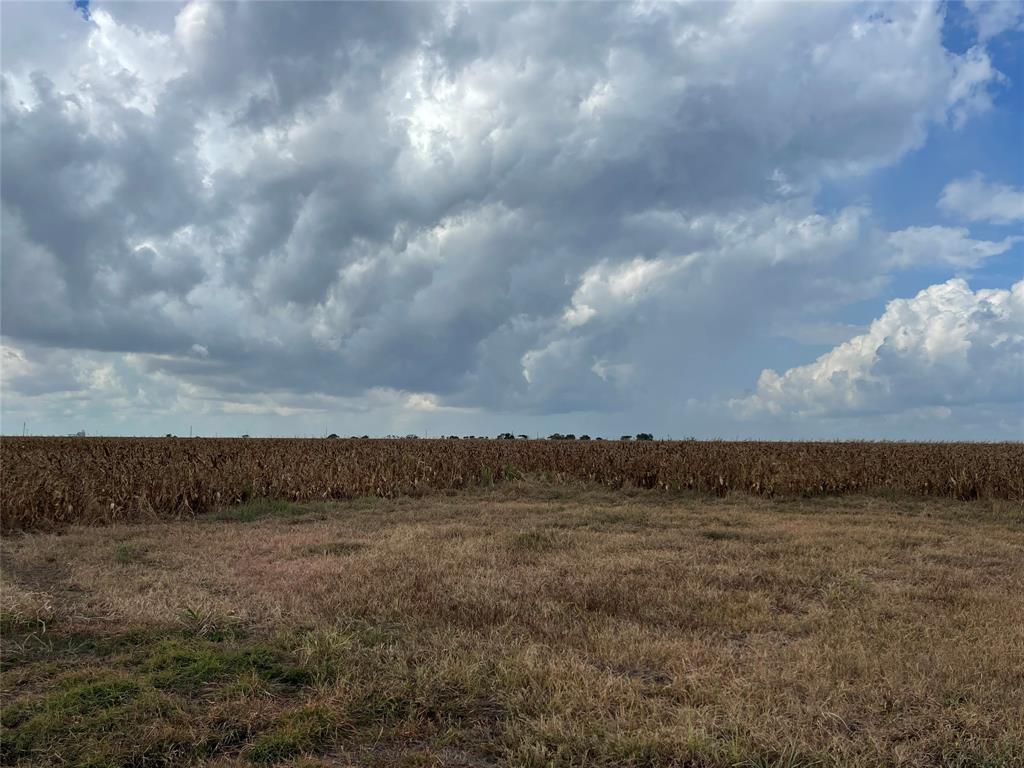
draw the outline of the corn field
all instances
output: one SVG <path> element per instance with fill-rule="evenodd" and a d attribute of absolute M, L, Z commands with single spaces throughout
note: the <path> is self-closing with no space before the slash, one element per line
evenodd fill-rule
<path fill-rule="evenodd" d="M 137 438 L 4 438 L 0 439 L 0 522 L 4 530 L 190 516 L 256 497 L 300 501 L 422 494 L 529 477 L 565 484 L 586 482 L 615 487 L 629 486 L 670 491 L 690 490 L 722 495 L 729 492 L 784 496 L 887 492 L 961 499 L 1005 499 L 1024 502 L 1024 444 L 820 442 L 658 442 L 506 440 Z"/>

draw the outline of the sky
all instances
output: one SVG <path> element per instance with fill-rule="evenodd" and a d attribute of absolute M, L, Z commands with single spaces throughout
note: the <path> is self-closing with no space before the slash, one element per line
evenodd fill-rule
<path fill-rule="evenodd" d="M 6 2 L 0 4 L 1 123 L 0 128 L 0 429 L 4 434 L 237 435 L 583 433 L 608 436 L 641 432 L 675 438 L 1021 440 L 1024 429 L 1024 3 L 910 3 L 228 3 Z"/>

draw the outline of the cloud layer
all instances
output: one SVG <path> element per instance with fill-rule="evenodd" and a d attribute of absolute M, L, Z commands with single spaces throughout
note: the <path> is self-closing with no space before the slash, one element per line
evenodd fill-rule
<path fill-rule="evenodd" d="M 3 63 L 2 322 L 7 386 L 20 410 L 45 407 L 31 392 L 101 403 L 97 388 L 121 392 L 111 410 L 159 408 L 150 393 L 159 390 L 186 409 L 201 401 L 225 412 L 395 408 L 523 413 L 610 412 L 649 403 L 712 398 L 737 387 L 771 329 L 823 321 L 836 309 L 877 295 L 895 271 L 925 267 L 970 270 L 1016 246 L 1016 235 L 980 240 L 963 227 L 931 226 L 884 232 L 866 202 L 820 211 L 813 201 L 824 185 L 893 165 L 941 126 L 961 126 L 989 108 L 1003 78 L 980 43 L 958 54 L 944 48 L 942 8 L 916 4 L 472 5 L 308 3 L 188 4 L 182 7 L 93 5 L 87 20 L 58 5 L 4 5 L 6 35 L 63 29 L 61 46 L 10 44 Z M 967 221 L 1009 222 L 1020 214 L 1014 192 L 972 177 L 947 186 L 941 208 Z"/>

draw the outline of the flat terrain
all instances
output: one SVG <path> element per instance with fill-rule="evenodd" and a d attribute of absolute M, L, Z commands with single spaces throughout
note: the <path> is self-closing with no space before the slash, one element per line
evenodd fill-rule
<path fill-rule="evenodd" d="M 732 492 L 772 498 L 866 494 L 898 494 L 971 501 L 1003 500 L 1024 503 L 1024 443 L 786 442 L 465 439 L 125 438 L 0 437 L 0 531 L 56 528 L 71 524 L 124 523 L 191 517 L 256 498 L 296 501 L 345 501 L 366 496 L 421 496 L 539 477 L 556 484 L 588 483 L 608 487 L 702 492 L 719 496 Z"/>
<path fill-rule="evenodd" d="M 197 519 L 9 534 L 3 539 L 3 765 L 580 766 L 1024 766 L 1024 513 L 1019 502 L 851 496 L 792 501 L 511 481 L 458 494 L 298 504 L 254 501 Z"/>

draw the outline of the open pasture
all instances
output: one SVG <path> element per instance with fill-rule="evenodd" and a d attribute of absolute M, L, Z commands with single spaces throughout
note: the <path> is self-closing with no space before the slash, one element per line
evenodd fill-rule
<path fill-rule="evenodd" d="M 8 533 L 3 540 L 3 733 L 0 763 L 19 766 L 204 765 L 534 767 L 809 766 L 1021 766 L 1024 759 L 1024 518 L 1015 502 L 864 496 L 785 499 L 512 481 L 450 494 L 317 502 L 250 501 L 192 519 Z"/>

